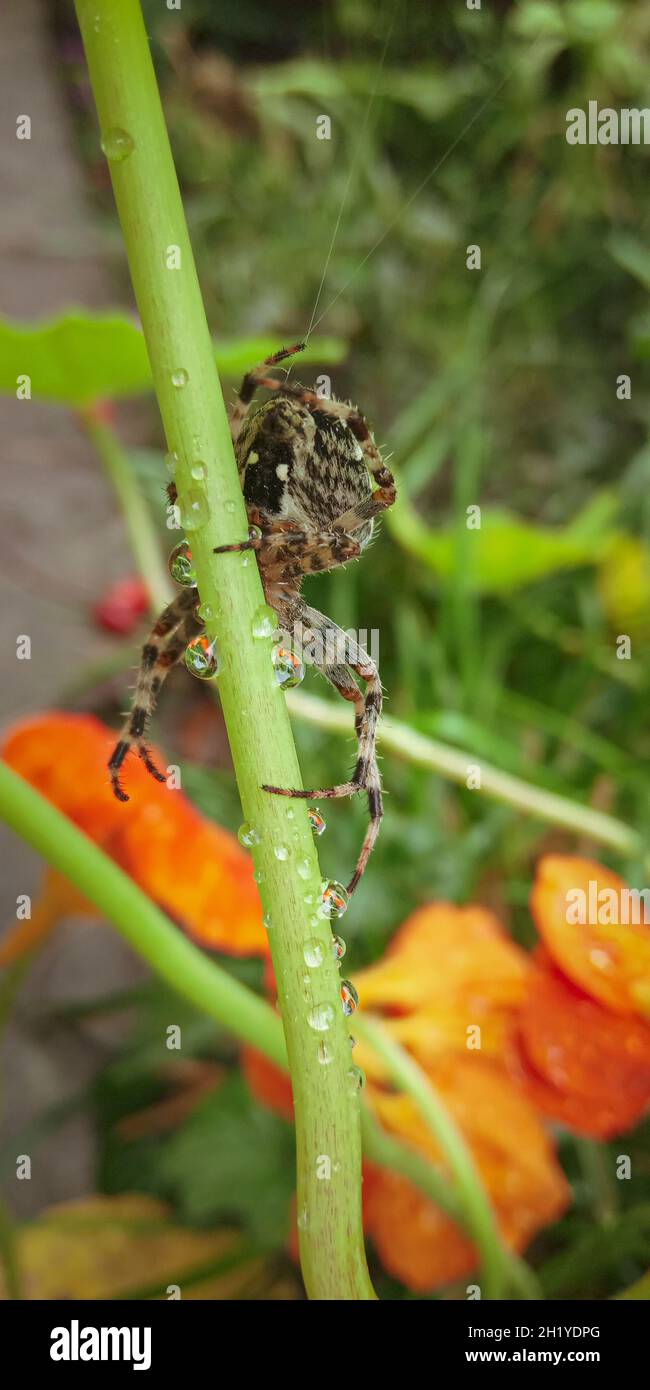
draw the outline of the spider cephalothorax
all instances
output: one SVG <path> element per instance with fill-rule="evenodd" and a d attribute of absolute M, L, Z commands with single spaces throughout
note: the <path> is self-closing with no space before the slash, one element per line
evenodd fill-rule
<path fill-rule="evenodd" d="M 352 779 L 336 786 L 303 791 L 269 786 L 264 789 L 278 795 L 306 798 L 339 797 L 367 791 L 370 821 L 349 891 L 355 890 L 377 836 L 382 813 L 381 786 L 375 751 L 376 728 L 382 704 L 381 685 L 375 663 L 353 639 L 302 599 L 300 589 L 303 575 L 333 568 L 359 556 L 371 537 L 374 517 L 395 502 L 395 485 L 362 415 L 352 406 L 266 375 L 266 370 L 301 349 L 301 345 L 279 352 L 245 376 L 230 421 L 242 488 L 253 534 L 238 545 L 220 547 L 217 553 L 255 549 L 267 600 L 299 648 L 309 648 L 312 660 L 343 697 L 354 705 L 358 752 Z M 151 761 L 144 740 L 146 723 L 165 675 L 182 655 L 189 640 L 201 633 L 196 587 L 185 589 L 161 615 L 144 647 L 133 708 L 109 764 L 114 791 L 121 800 L 128 800 L 120 784 L 120 768 L 133 745 L 154 777 L 164 780 Z M 252 414 L 250 407 L 258 385 L 276 393 Z M 365 697 L 361 692 L 355 674 L 366 684 Z"/>

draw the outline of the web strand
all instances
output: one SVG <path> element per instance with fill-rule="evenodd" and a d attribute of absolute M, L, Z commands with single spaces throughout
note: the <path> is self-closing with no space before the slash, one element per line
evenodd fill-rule
<path fill-rule="evenodd" d="M 371 92 L 368 99 L 354 155 L 349 170 L 341 202 L 331 238 L 325 262 L 305 339 L 307 342 L 312 332 L 317 311 L 325 283 L 354 176 L 361 158 L 365 134 L 377 94 L 380 78 L 383 70 L 399 7 L 401 0 L 396 0 L 387 29 Z"/>
<path fill-rule="evenodd" d="M 377 240 L 360 261 L 346 282 L 315 321 L 313 314 L 309 332 L 314 331 L 354 281 L 358 274 L 398 223 L 404 213 L 419 196 L 491 103 L 496 99 L 512 77 L 514 70 L 514 66 L 506 74 L 498 85 L 486 97 L 445 152 L 402 206 Z M 534 50 L 541 37 L 541 31 L 531 46 L 530 53 Z"/>

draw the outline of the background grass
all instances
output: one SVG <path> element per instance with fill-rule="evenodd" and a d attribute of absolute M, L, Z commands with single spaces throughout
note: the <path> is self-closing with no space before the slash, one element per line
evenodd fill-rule
<path fill-rule="evenodd" d="M 221 339 L 265 334 L 280 343 L 301 337 L 309 325 L 325 268 L 317 330 L 347 342 L 347 357 L 329 372 L 337 395 L 359 402 L 394 463 L 403 501 L 359 566 L 306 581 L 307 598 L 345 627 L 379 629 L 380 665 L 391 714 L 500 767 L 622 818 L 646 838 L 650 827 L 648 778 L 650 669 L 650 464 L 647 360 L 650 350 L 647 147 L 569 147 L 564 138 L 568 108 L 645 105 L 650 14 L 643 6 L 604 0 L 494 2 L 482 9 L 373 0 L 314 0 L 302 7 L 279 0 L 223 1 L 185 0 L 179 16 L 148 0 L 145 8 L 210 322 Z M 388 810 L 377 850 L 346 925 L 351 970 L 376 957 L 411 909 L 432 898 L 488 903 L 524 945 L 534 939 L 527 904 L 535 859 L 550 848 L 589 850 L 591 846 L 402 762 L 384 759 Z M 285 1126 L 267 1116 L 261 1141 L 278 1161 L 243 1178 L 241 1208 L 233 1212 L 231 1168 L 195 1179 L 212 1150 L 189 1121 L 171 1145 L 156 1137 L 125 1145 L 115 1122 L 160 1094 L 148 1051 L 155 1019 L 166 1002 L 154 984 L 135 1005 L 137 1022 L 129 1052 L 113 1059 L 84 1103 L 92 1106 L 103 1141 L 99 1180 L 105 1192 L 138 1186 L 173 1199 L 180 1217 L 212 1222 L 227 1210 L 264 1243 L 278 1244 L 277 1214 L 292 1186 Z M 650 1184 L 647 1138 L 641 1130 L 624 1140 L 638 1180 L 612 1186 L 606 1176 L 620 1147 L 560 1140 L 577 1200 L 565 1220 L 538 1239 L 532 1256 L 549 1295 L 602 1298 L 640 1277 L 647 1263 Z M 221 823 L 236 830 L 240 811 L 218 720 L 204 691 L 174 684 L 164 720 L 190 797 Z M 87 87 L 68 5 L 52 12 L 88 182 L 118 263 L 121 253 L 103 161 L 97 158 Z M 343 880 L 365 820 L 364 805 L 327 805 L 328 832 L 320 844 L 326 874 Z M 354 747 L 297 722 L 300 759 L 310 786 L 338 781 Z M 238 1125 L 263 1123 L 235 1078 L 199 1122 L 226 1126 L 236 1159 Z M 164 531 L 159 440 L 131 458 L 132 468 Z M 124 692 L 80 671 L 73 700 L 114 720 Z M 195 1017 L 189 1036 L 198 1057 L 230 1063 L 232 1046 Z M 642 887 L 644 866 L 599 849 L 598 857 Z M 468 505 L 483 508 L 480 556 L 465 522 Z M 316 139 L 316 117 L 331 114 L 332 140 Z M 631 635 L 632 660 L 617 660 L 616 637 Z M 481 246 L 482 270 L 466 269 L 466 247 Z M 617 377 L 631 376 L 631 400 L 617 400 Z M 231 965 L 243 979 L 258 978 L 257 964 Z M 404 1292 L 380 1276 L 380 1292 L 398 1298 Z M 305 688 L 324 694 L 319 677 L 309 672 Z"/>

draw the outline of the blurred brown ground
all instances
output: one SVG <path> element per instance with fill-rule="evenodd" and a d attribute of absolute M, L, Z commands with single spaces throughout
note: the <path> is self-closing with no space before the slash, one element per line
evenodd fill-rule
<path fill-rule="evenodd" d="M 69 413 L 55 407 L 0 397 L 3 536 L 0 548 L 0 634 L 3 654 L 0 714 L 3 731 L 17 717 L 52 705 L 72 674 L 110 650 L 109 641 L 92 630 L 87 609 L 113 579 L 132 570 L 120 517 L 95 459 Z M 57 71 L 57 54 L 48 31 L 46 6 L 25 0 L 4 9 L 0 55 L 0 185 L 3 191 L 0 221 L 0 313 L 21 320 L 39 319 L 76 304 L 97 308 L 117 302 L 86 193 Z M 83 1025 L 83 1047 L 77 1029 L 62 1023 L 39 1031 L 37 1018 L 67 1001 L 124 988 L 141 976 L 141 968 L 116 935 L 106 928 L 75 923 L 62 927 L 34 963 L 3 1044 L 1 1136 L 20 1138 L 33 1117 L 83 1091 L 125 1019 Z M 32 1154 L 32 1180 L 4 1182 L 4 1194 L 12 1210 L 21 1218 L 51 1202 L 94 1190 L 92 1139 L 83 1113 L 37 1144 L 23 1139 L 16 1150 Z M 43 871 L 39 858 L 0 825 L 0 930 L 14 920 L 17 894 L 37 895 Z M 32 140 L 17 140 L 12 133 L 18 114 L 32 117 Z M 16 636 L 28 633 L 32 643 L 31 661 L 16 660 Z"/>

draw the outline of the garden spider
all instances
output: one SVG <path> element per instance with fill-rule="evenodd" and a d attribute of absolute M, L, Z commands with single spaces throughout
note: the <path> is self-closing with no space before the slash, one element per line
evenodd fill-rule
<path fill-rule="evenodd" d="M 255 549 L 267 601 L 300 651 L 309 646 L 312 660 L 343 698 L 354 705 L 358 756 L 351 779 L 333 787 L 301 791 L 265 785 L 264 790 L 281 796 L 320 799 L 346 796 L 365 790 L 368 797 L 369 823 L 348 893 L 352 893 L 360 880 L 377 837 L 383 810 L 375 743 L 383 696 L 377 667 L 365 651 L 327 617 L 306 604 L 299 591 L 304 574 L 332 569 L 358 557 L 372 536 L 374 516 L 393 505 L 397 489 L 363 416 L 352 405 L 318 396 L 314 391 L 267 376 L 267 370 L 303 348 L 303 343 L 276 353 L 245 376 L 231 415 L 230 425 L 251 531 L 250 539 L 235 545 L 219 547 L 216 553 Z M 146 724 L 166 675 L 183 654 L 188 642 L 202 631 L 196 587 L 185 589 L 162 613 L 143 648 L 132 710 L 109 762 L 112 787 L 119 800 L 129 800 L 120 783 L 120 769 L 132 746 L 156 780 L 165 780 L 151 760 L 144 741 Z M 274 395 L 251 414 L 250 409 L 257 386 L 273 391 Z M 364 698 L 353 672 L 365 683 Z M 371 478 L 379 485 L 372 491 Z"/>

